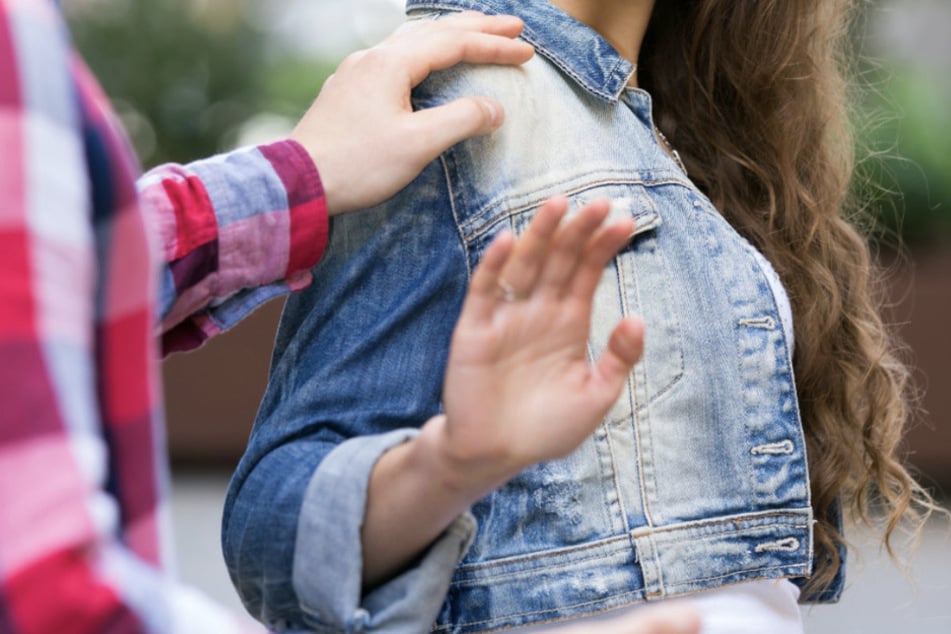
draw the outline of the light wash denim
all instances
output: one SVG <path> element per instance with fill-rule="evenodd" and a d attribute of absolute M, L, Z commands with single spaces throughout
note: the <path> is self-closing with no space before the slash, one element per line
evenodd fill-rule
<path fill-rule="evenodd" d="M 465 94 L 492 94 L 506 106 L 506 123 L 497 133 L 454 146 L 397 196 L 372 210 L 333 219 L 330 245 L 311 288 L 289 300 L 280 326 L 268 389 L 247 450 L 229 491 L 223 533 L 225 557 L 247 608 L 273 627 L 308 627 L 323 632 L 475 632 L 566 619 L 750 580 L 786 577 L 800 581 L 812 571 L 813 537 L 806 455 L 791 364 L 791 347 L 765 261 L 735 232 L 662 149 L 654 136 L 649 95 L 625 86 L 634 69 L 596 33 L 543 0 L 409 1 L 410 17 L 425 20 L 462 8 L 518 14 L 527 22 L 524 36 L 540 53 L 523 67 L 458 67 L 432 76 L 413 94 L 418 108 L 435 106 Z M 613 212 L 635 218 L 638 232 L 606 270 L 596 295 L 590 355 L 598 358 L 614 325 L 625 315 L 641 315 L 647 326 L 646 351 L 617 403 L 592 436 L 568 458 L 537 465 L 478 503 L 404 573 L 362 597 L 360 533 L 369 474 L 376 459 L 441 410 L 440 396 L 449 341 L 470 274 L 494 236 L 506 228 L 520 233 L 546 198 L 563 192 L 577 205 L 603 196 L 613 200 Z M 810 600 L 834 600 L 841 589 L 842 577 L 829 592 Z"/>

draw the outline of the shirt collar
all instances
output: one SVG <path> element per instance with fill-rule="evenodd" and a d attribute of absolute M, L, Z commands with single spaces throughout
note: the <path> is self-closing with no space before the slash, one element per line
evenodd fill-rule
<path fill-rule="evenodd" d="M 539 54 L 545 57 L 562 70 L 570 79 L 595 96 L 610 101 L 618 101 L 636 67 L 618 53 L 612 46 L 593 29 L 569 16 L 546 0 L 407 0 L 407 10 L 474 10 L 489 14 L 514 14 L 523 19 L 525 26 L 522 38 L 534 46 Z"/>

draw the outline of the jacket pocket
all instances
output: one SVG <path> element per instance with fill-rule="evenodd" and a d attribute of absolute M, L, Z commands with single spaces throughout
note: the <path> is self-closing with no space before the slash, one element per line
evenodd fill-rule
<path fill-rule="evenodd" d="M 631 422 L 639 411 L 671 390 L 684 374 L 683 340 L 679 304 L 673 296 L 672 272 L 668 258 L 658 243 L 664 228 L 663 218 L 653 199 L 640 184 L 592 189 L 577 197 L 577 205 L 605 196 L 612 200 L 612 216 L 627 215 L 635 220 L 635 230 L 630 241 L 617 255 L 605 271 L 595 296 L 589 352 L 592 361 L 600 357 L 607 345 L 611 332 L 621 319 L 628 316 L 639 316 L 646 323 L 645 354 L 633 370 L 626 389 L 607 417 L 609 423 Z"/>
<path fill-rule="evenodd" d="M 608 417 L 607 421 L 632 420 L 634 410 L 645 407 L 671 389 L 684 373 L 680 319 L 672 293 L 670 265 L 662 250 L 658 248 L 658 235 L 663 229 L 663 218 L 653 199 L 640 183 L 593 184 L 569 195 L 570 207 L 569 215 L 588 203 L 598 199 L 611 200 L 611 217 L 629 217 L 635 220 L 635 228 L 630 240 L 607 267 L 595 295 L 589 351 L 591 360 L 598 358 L 606 347 L 611 331 L 623 317 L 633 315 L 642 317 L 647 329 L 645 353 L 632 375 L 629 385 Z M 546 191 L 533 197 L 535 203 L 501 213 L 477 226 L 469 223 L 462 232 L 468 255 L 470 271 L 476 267 L 488 245 L 501 230 L 508 229 L 518 236 L 523 233 L 544 201 L 558 191 Z"/>

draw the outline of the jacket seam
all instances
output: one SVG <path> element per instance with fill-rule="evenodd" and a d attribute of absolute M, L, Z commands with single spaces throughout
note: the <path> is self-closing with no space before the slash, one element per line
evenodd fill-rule
<path fill-rule="evenodd" d="M 515 613 L 506 616 L 505 618 L 515 618 L 529 616 L 553 611 L 555 609 L 572 609 L 600 603 L 613 598 L 632 596 L 645 595 L 640 591 L 633 590 L 624 592 L 619 594 L 604 596 L 598 599 L 576 603 L 568 605 L 559 605 L 558 608 L 553 608 Z M 453 623 L 452 626 L 462 626 L 462 627 L 483 625 L 499 619 L 484 619 L 479 621 L 457 622 Z M 632 605 L 638 603 L 647 603 L 646 598 L 619 605 L 604 609 L 603 611 L 613 610 L 628 605 Z M 522 624 L 494 628 L 487 631 L 502 631 L 526 626 Z M 572 617 L 563 617 L 556 620 L 563 620 L 571 618 L 577 618 L 577 616 Z M 434 631 L 445 630 L 447 626 L 445 627 L 441 626 Z M 555 620 L 546 620 L 545 623 L 555 622 Z"/>
<path fill-rule="evenodd" d="M 470 233 L 467 239 L 471 241 L 479 239 L 501 217 L 510 218 L 540 205 L 547 197 L 539 194 L 540 190 L 525 195 L 531 196 L 531 200 L 516 206 L 510 206 L 506 204 L 510 197 L 496 197 L 491 203 L 486 205 L 469 219 L 459 225 L 463 230 Z M 681 179 L 670 177 L 651 179 L 612 176 L 600 178 L 567 188 L 558 190 L 564 195 L 569 197 L 588 190 L 609 185 L 631 185 L 649 187 L 654 187 L 664 185 L 678 185 L 690 188 L 690 186 Z M 493 211 L 499 207 L 505 211 L 501 214 L 497 214 Z M 653 213 L 662 217 L 655 205 Z M 597 170 L 598 174 L 605 170 Z"/>
<path fill-rule="evenodd" d="M 555 549 L 500 559 L 477 564 L 462 565 L 457 568 L 457 574 L 462 574 L 488 570 L 508 565 L 524 563 L 546 559 L 556 556 L 595 550 L 609 550 L 614 553 L 622 553 L 627 549 L 614 547 L 615 543 L 621 543 L 631 538 L 638 539 L 650 539 L 666 533 L 683 532 L 692 532 L 696 529 L 726 526 L 749 520 L 789 517 L 799 515 L 797 511 L 783 511 L 761 514 L 734 516 L 713 520 L 704 520 L 667 527 L 655 528 L 645 532 L 643 527 L 627 534 L 614 536 L 601 540 L 567 548 Z M 806 530 L 809 526 L 809 522 L 786 523 L 769 523 L 738 528 L 734 531 L 724 531 L 710 534 L 690 535 L 691 540 L 704 541 L 715 540 L 731 533 L 743 535 L 759 529 L 780 528 Z M 551 567 L 563 567 L 597 558 L 598 553 L 561 563 L 553 563 Z M 524 574 L 524 569 L 510 573 L 507 572 L 492 576 L 493 579 L 503 579 L 509 576 Z M 467 585 L 468 579 L 453 580 L 453 585 Z"/>
<path fill-rule="evenodd" d="M 619 82 L 619 88 L 615 93 L 611 93 L 603 88 L 598 87 L 591 81 L 582 76 L 567 64 L 555 53 L 542 43 L 534 34 L 530 26 L 526 25 L 519 38 L 529 43 L 542 56 L 562 72 L 573 80 L 576 84 L 600 99 L 613 103 L 617 103 L 626 86 L 626 82 Z M 445 12 L 457 13 L 461 11 L 459 4 L 446 4 L 439 2 L 426 2 L 412 6 L 411 11 L 430 9 Z M 481 12 L 497 13 L 496 8 L 489 2 L 479 3 L 477 8 L 476 3 L 464 2 L 466 8 L 475 8 Z M 617 74 L 619 68 L 625 64 L 623 58 L 618 57 L 610 69 L 605 69 L 604 83 Z"/>
<path fill-rule="evenodd" d="M 567 610 L 579 608 L 604 602 L 611 599 L 619 599 L 623 601 L 625 597 L 641 597 L 635 600 L 605 608 L 599 612 L 592 613 L 592 615 L 638 604 L 651 603 L 645 589 L 635 590 L 604 596 L 599 599 L 558 606 L 558 609 Z M 797 568 L 803 568 L 806 564 L 779 564 L 723 575 L 693 579 L 690 582 L 705 582 L 732 577 L 738 574 L 752 573 L 754 577 L 744 577 L 726 585 L 736 585 L 740 583 L 772 578 L 767 576 L 754 576 L 774 570 Z M 444 631 L 453 626 L 465 627 L 480 626 L 499 619 L 495 618 L 476 621 L 456 622 L 450 625 L 436 627 L 433 631 L 437 632 Z M 538 610 L 508 614 L 505 618 L 517 618 L 531 616 L 552 611 L 552 609 Z M 663 594 L 664 598 L 674 597 L 696 593 L 697 589 L 690 589 Z M 502 631 L 514 629 L 525 625 L 507 625 L 493 628 L 485 631 Z M 578 617 L 576 616 L 566 616 L 542 621 L 546 623 L 553 623 Z M 785 579 L 798 578 L 798 574 L 784 574 L 781 578 Z"/>
<path fill-rule="evenodd" d="M 458 573 L 491 569 L 495 567 L 547 559 L 554 555 L 567 555 L 573 553 L 578 553 L 590 550 L 598 550 L 611 547 L 615 542 L 622 543 L 628 541 L 628 534 L 624 534 L 572 547 L 542 551 L 525 555 L 519 555 L 477 564 L 462 565 L 457 568 Z M 587 561 L 597 557 L 593 555 L 565 562 L 565 566 L 575 562 Z M 616 548 L 615 552 L 623 552 L 624 549 Z M 513 574 L 523 574 L 522 570 Z M 512 573 L 501 573 L 505 575 Z"/>
<path fill-rule="evenodd" d="M 468 241 L 465 238 L 460 221 L 456 201 L 456 195 L 452 183 L 450 167 L 448 163 L 450 160 L 449 151 L 440 156 L 440 161 L 442 166 L 450 208 L 453 217 L 457 235 L 463 250 L 467 279 L 471 279 L 472 275 L 471 254 Z M 466 201 L 462 201 L 464 207 Z"/>

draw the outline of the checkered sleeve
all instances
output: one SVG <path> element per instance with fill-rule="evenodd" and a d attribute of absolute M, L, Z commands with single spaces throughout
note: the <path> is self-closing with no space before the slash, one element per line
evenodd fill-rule
<path fill-rule="evenodd" d="M 312 278 L 309 269 L 318 261 L 326 245 L 328 226 L 326 205 L 318 173 L 309 155 L 298 143 L 290 140 L 243 149 L 186 165 L 165 165 L 154 169 L 139 180 L 139 192 L 152 234 L 157 240 L 165 261 L 159 281 L 164 353 L 195 348 L 208 338 L 230 327 L 261 304 L 274 297 L 307 286 Z"/>
<path fill-rule="evenodd" d="M 149 458 L 154 448 L 155 394 L 144 388 L 151 375 L 129 372 L 128 358 L 148 357 L 153 299 L 148 297 L 151 257 L 136 246 L 145 244 L 131 180 L 111 192 L 132 191 L 112 200 L 96 182 L 116 176 L 91 170 L 90 157 L 111 151 L 87 127 L 79 96 L 81 89 L 67 34 L 55 4 L 49 0 L 0 0 L 0 145 L 4 152 L 0 176 L 0 551 L 0 632 L 12 634 L 135 632 L 234 632 L 243 627 L 238 619 L 173 580 L 160 566 L 153 537 L 159 503 L 128 504 L 158 479 Z M 140 451 L 125 456 L 117 449 L 130 431 Z M 109 383 L 122 376 L 126 383 Z"/>

